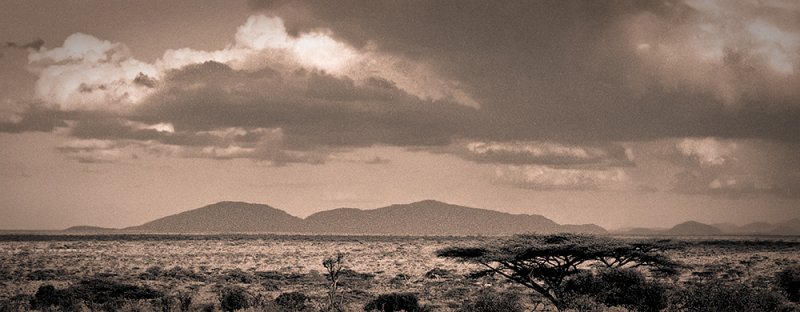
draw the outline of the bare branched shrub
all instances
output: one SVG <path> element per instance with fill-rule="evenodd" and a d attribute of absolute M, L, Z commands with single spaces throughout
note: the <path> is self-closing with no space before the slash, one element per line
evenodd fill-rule
<path fill-rule="evenodd" d="M 342 272 L 345 268 L 345 256 L 342 252 L 335 254 L 335 256 L 324 259 L 322 263 L 326 270 L 326 276 L 329 281 L 328 302 L 328 309 L 331 311 L 340 311 L 342 302 L 336 300 L 340 277 Z"/>

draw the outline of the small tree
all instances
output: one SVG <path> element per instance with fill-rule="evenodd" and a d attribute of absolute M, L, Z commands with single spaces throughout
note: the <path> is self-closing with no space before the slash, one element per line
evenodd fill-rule
<path fill-rule="evenodd" d="M 342 272 L 345 267 L 345 257 L 343 253 L 339 252 L 335 256 L 327 258 L 323 260 L 323 265 L 326 269 L 327 278 L 330 282 L 328 296 L 328 308 L 332 311 L 336 310 L 336 311 L 340 310 L 340 304 L 336 300 L 339 279 Z"/>
<path fill-rule="evenodd" d="M 535 235 L 528 234 L 515 236 L 509 239 L 491 242 L 478 247 L 452 247 L 437 251 L 438 256 L 478 264 L 487 269 L 478 272 L 484 274 L 498 274 L 512 281 L 525 286 L 540 294 L 554 305 L 559 311 L 564 308 L 564 285 L 567 278 L 595 266 L 615 268 L 627 268 L 647 266 L 655 272 L 671 274 L 677 272 L 678 265 L 660 252 L 670 246 L 662 242 L 635 242 L 597 236 L 569 234 Z"/>

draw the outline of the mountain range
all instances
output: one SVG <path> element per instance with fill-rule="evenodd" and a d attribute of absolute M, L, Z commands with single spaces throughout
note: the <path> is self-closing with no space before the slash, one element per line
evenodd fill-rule
<path fill-rule="evenodd" d="M 161 218 L 136 226 L 118 229 L 84 226 L 71 227 L 63 231 L 70 233 L 282 233 L 307 234 L 355 234 L 378 235 L 508 235 L 522 233 L 550 233 L 563 232 L 601 234 L 609 233 L 606 229 L 594 224 L 570 225 L 557 223 L 541 215 L 513 214 L 490 210 L 455 205 L 433 200 L 425 200 L 407 204 L 400 204 L 374 209 L 341 208 L 318 212 L 303 219 L 267 205 L 241 202 L 225 201 Z M 689 220 L 668 229 L 632 228 L 617 230 L 610 234 L 637 235 L 708 236 L 713 235 L 800 235 L 800 218 L 774 224 L 760 222 L 739 226 L 731 224 L 719 224 L 711 225 Z"/>
<path fill-rule="evenodd" d="M 120 229 L 112 229 L 87 226 L 72 227 L 64 230 L 71 233 L 105 233 L 110 231 L 127 232 L 164 233 L 287 233 L 310 234 L 357 234 L 380 235 L 506 235 L 531 232 L 544 233 L 566 232 L 602 234 L 607 232 L 601 227 L 593 224 L 579 225 L 561 225 L 541 215 L 512 214 L 490 210 L 460 206 L 432 200 L 426 200 L 407 204 L 402 204 L 367 210 L 351 208 L 341 208 L 319 212 L 302 219 L 267 205 L 241 202 L 224 201 L 158 219 L 136 226 Z"/>

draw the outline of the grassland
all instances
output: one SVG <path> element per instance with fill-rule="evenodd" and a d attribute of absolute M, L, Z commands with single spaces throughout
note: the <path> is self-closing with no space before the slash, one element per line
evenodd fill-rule
<path fill-rule="evenodd" d="M 435 251 L 448 246 L 480 244 L 490 238 L 473 237 L 306 236 L 256 235 L 38 235 L 7 234 L 0 237 L 0 301 L 4 310 L 29 310 L 37 290 L 46 284 L 61 289 L 105 281 L 156 291 L 158 296 L 143 298 L 123 298 L 113 302 L 95 299 L 79 302 L 74 308 L 87 310 L 180 311 L 182 301 L 188 310 L 221 309 L 220 295 L 231 289 L 241 289 L 255 310 L 279 309 L 273 301 L 282 294 L 296 292 L 306 295 L 308 309 L 318 311 L 326 306 L 328 287 L 322 260 L 341 251 L 347 256 L 339 299 L 346 311 L 362 311 L 365 304 L 382 293 L 413 293 L 429 311 L 453 311 L 462 308 L 465 302 L 488 289 L 500 292 L 518 294 L 525 308 L 531 310 L 548 310 L 552 309 L 526 289 L 495 276 L 473 277 L 469 275 L 478 267 L 436 257 Z M 681 243 L 681 248 L 670 251 L 668 256 L 687 265 L 680 275 L 664 282 L 677 287 L 704 281 L 724 281 L 780 292 L 775 276 L 776 272 L 800 265 L 800 239 L 789 237 L 730 237 L 721 239 L 693 238 L 670 238 Z M 786 301 L 787 310 L 798 307 Z M 97 288 L 84 288 L 89 292 L 98 292 Z"/>

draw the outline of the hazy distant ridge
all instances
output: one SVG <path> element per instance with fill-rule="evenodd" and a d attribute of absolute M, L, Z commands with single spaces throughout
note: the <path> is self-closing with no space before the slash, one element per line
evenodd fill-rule
<path fill-rule="evenodd" d="M 731 224 L 719 224 L 711 225 L 693 221 L 684 222 L 667 229 L 633 228 L 615 231 L 614 234 L 643 235 L 664 235 L 687 236 L 702 236 L 725 235 L 800 235 L 800 219 L 795 218 L 790 220 L 774 224 L 763 222 L 757 222 L 739 226 Z"/>

